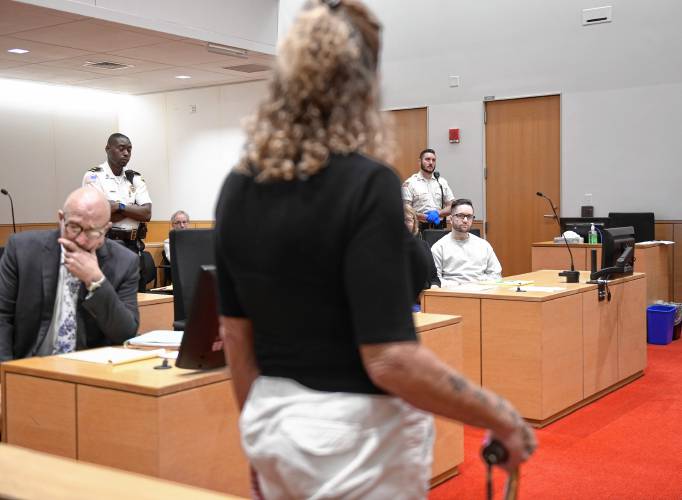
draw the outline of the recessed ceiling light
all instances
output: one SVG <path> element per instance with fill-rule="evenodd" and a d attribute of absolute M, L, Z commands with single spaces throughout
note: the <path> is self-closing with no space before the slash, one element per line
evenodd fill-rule
<path fill-rule="evenodd" d="M 178 75 L 174 77 L 177 79 L 191 79 L 192 77 L 188 75 Z"/>
<path fill-rule="evenodd" d="M 14 48 L 12 49 L 8 49 L 7 52 L 17 54 L 23 54 L 28 53 L 31 51 L 24 49 L 18 48 Z"/>

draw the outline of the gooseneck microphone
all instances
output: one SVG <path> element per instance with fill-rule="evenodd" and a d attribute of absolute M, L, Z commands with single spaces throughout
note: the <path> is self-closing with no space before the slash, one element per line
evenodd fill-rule
<path fill-rule="evenodd" d="M 11 196 L 9 192 L 4 188 L 2 188 L 1 190 L 0 188 L 0 193 L 9 197 L 10 201 L 11 208 L 11 212 L 13 228 L 13 232 L 16 233 L 15 215 L 14 214 L 13 201 Z"/>
<path fill-rule="evenodd" d="M 559 276 L 566 276 L 566 283 L 578 283 L 580 274 L 579 271 L 575 271 L 574 266 L 574 261 L 570 246 L 561 228 L 561 223 L 552 200 L 541 192 L 536 192 L 536 195 L 543 198 L 547 200 L 553 212 L 555 220 L 559 226 L 560 232 L 562 236 L 569 253 L 571 265 L 570 271 L 563 271 L 559 273 Z"/>
<path fill-rule="evenodd" d="M 440 188 L 441 194 L 441 209 L 445 208 L 444 205 L 444 195 L 443 188 L 439 181 L 440 176 L 440 172 L 434 170 L 433 175 L 435 179 L 438 183 Z"/>

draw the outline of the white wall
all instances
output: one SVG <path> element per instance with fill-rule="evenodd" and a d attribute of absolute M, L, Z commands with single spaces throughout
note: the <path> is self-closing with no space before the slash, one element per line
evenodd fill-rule
<path fill-rule="evenodd" d="M 7 189 L 14 199 L 16 221 L 20 223 L 56 221 L 57 213 L 69 192 L 80 186 L 86 170 L 101 163 L 105 157 L 104 149 L 107 136 L 117 130 L 118 112 L 118 98 L 110 94 L 85 90 L 76 95 L 72 89 L 0 80 L 0 153 L 1 157 L 0 186 Z M 10 201 L 3 195 L 0 199 L 0 224 L 11 224 Z"/>
<path fill-rule="evenodd" d="M 18 0 L 23 2 L 82 15 L 197 39 L 210 41 L 271 54 L 274 53 L 277 31 L 277 22 L 278 5 L 276 0 L 194 0 L 190 2 L 186 0 Z"/>
<path fill-rule="evenodd" d="M 218 192 L 226 175 L 239 158 L 244 140 L 241 122 L 244 117 L 254 112 L 265 91 L 266 82 L 251 82 L 247 83 L 130 97 L 120 114 L 120 127 L 122 132 L 130 136 L 133 146 L 133 154 L 130 166 L 143 174 L 148 184 L 153 202 L 153 220 L 167 219 L 175 210 L 182 209 L 189 213 L 192 219 L 202 220 L 214 218 L 214 210 Z"/>
<path fill-rule="evenodd" d="M 658 219 L 682 219 L 682 206 L 674 183 L 679 180 L 679 138 L 682 133 L 680 90 L 682 79 L 682 32 L 679 28 L 682 6 L 680 0 L 651 0 L 644 2 L 621 0 L 579 2 L 563 0 L 502 0 L 479 2 L 465 0 L 405 2 L 365 0 L 384 24 L 384 47 L 381 71 L 384 107 L 391 109 L 428 106 L 428 143 L 437 150 L 439 167 L 459 195 L 472 197 L 479 214 L 483 214 L 484 184 L 482 173 L 484 166 L 482 103 L 484 96 L 511 97 L 560 93 L 562 97 L 562 215 L 576 215 L 586 193 L 590 193 L 598 215 L 606 215 L 609 210 L 654 210 Z M 613 23 L 582 27 L 581 8 L 613 5 Z M 303 0 L 280 0 L 280 38 Z M 449 127 L 461 128 L 462 143 L 449 145 L 446 134 Z M 449 75 L 460 75 L 461 86 L 453 89 L 447 84 Z"/>

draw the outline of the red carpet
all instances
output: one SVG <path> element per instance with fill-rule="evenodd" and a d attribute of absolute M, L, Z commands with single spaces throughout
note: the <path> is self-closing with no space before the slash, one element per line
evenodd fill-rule
<path fill-rule="evenodd" d="M 520 499 L 641 499 L 682 500 L 682 339 L 665 346 L 648 345 L 648 365 L 644 377 L 538 431 L 539 448 L 531 460 L 522 468 L 519 493 Z M 483 432 L 465 427 L 465 460 L 460 469 L 460 475 L 432 489 L 429 500 L 460 499 L 485 499 L 485 467 L 478 457 Z M 495 475 L 495 498 L 501 499 L 505 475 L 498 471 Z"/>

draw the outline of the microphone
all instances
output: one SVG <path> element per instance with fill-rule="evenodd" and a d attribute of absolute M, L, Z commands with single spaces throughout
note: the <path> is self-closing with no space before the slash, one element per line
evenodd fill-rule
<path fill-rule="evenodd" d="M 440 176 L 440 172 L 436 170 L 434 170 L 433 175 L 435 179 L 438 183 L 440 188 L 441 194 L 441 209 L 445 208 L 444 207 L 444 195 L 443 188 L 439 181 Z"/>
<path fill-rule="evenodd" d="M 559 276 L 566 276 L 566 283 L 578 283 L 580 273 L 574 269 L 574 261 L 570 246 L 561 228 L 560 220 L 558 216 L 554 205 L 551 199 L 543 193 L 538 191 L 536 195 L 543 198 L 547 200 L 553 212 L 555 219 L 559 225 L 559 228 L 567 249 L 569 253 L 571 265 L 570 271 L 565 270 L 559 273 Z"/>
<path fill-rule="evenodd" d="M 4 188 L 2 188 L 1 190 L 0 188 L 0 193 L 9 197 L 10 201 L 11 208 L 11 212 L 13 228 L 13 232 L 16 233 L 15 215 L 14 214 L 13 201 L 11 196 L 9 192 Z"/>

